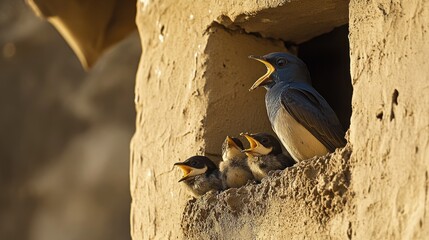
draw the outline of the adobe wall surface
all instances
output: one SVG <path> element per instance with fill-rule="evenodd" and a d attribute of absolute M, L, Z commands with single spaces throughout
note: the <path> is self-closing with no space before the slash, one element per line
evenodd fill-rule
<path fill-rule="evenodd" d="M 429 3 L 425 1 L 374 1 L 367 3 L 352 1 L 350 5 L 350 43 L 352 83 L 354 87 L 350 139 L 353 149 L 351 160 L 352 168 L 351 188 L 355 195 L 351 212 L 353 235 L 357 239 L 420 239 L 427 238 L 429 229 L 429 219 L 427 214 L 428 198 L 429 132 L 429 32 Z"/>
<path fill-rule="evenodd" d="M 221 143 L 226 135 L 235 135 L 243 131 L 271 131 L 265 112 L 262 89 L 250 93 L 246 90 L 264 71 L 264 67 L 247 59 L 250 54 L 258 55 L 285 49 L 279 39 L 300 43 L 349 22 L 348 1 L 291 1 L 264 2 L 256 4 L 252 1 L 193 3 L 186 1 L 166 1 L 162 3 L 140 0 L 137 6 L 137 20 L 143 48 L 136 84 L 137 129 L 131 144 L 131 231 L 133 239 L 167 239 L 236 238 L 253 239 L 284 236 L 299 238 L 369 239 L 374 237 L 421 238 L 427 225 L 425 207 L 427 203 L 428 129 L 428 96 L 423 93 L 428 87 L 428 55 L 427 34 L 428 18 L 427 3 L 419 2 L 397 4 L 380 1 L 365 4 L 354 0 L 350 4 L 350 39 L 351 73 L 354 91 L 349 143 L 347 147 L 325 157 L 305 161 L 290 169 L 275 174 L 258 185 L 248 185 L 239 189 L 230 189 L 218 195 L 207 195 L 200 199 L 191 200 L 184 187 L 177 183 L 181 173 L 171 165 L 198 153 L 219 160 Z"/>

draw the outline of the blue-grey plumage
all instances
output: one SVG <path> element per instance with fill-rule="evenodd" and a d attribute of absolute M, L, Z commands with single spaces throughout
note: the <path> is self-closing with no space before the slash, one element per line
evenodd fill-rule
<path fill-rule="evenodd" d="M 249 180 L 253 180 L 253 175 L 248 166 L 247 161 L 247 156 L 242 152 L 243 146 L 242 142 L 238 139 L 227 136 L 222 146 L 222 157 L 223 161 L 220 163 L 219 168 L 222 175 L 222 179 L 227 188 L 237 188 L 242 186 L 246 184 Z"/>
<path fill-rule="evenodd" d="M 247 161 L 250 169 L 255 179 L 259 181 L 263 178 L 267 176 L 270 171 L 278 170 L 282 170 L 295 164 L 295 161 L 291 158 L 283 154 L 281 144 L 275 137 L 267 133 L 258 133 L 256 134 L 242 134 L 248 141 L 250 145 L 248 149 L 243 150 L 248 157 Z"/>
<path fill-rule="evenodd" d="M 215 164 L 208 158 L 204 156 L 193 156 L 182 162 L 175 163 L 174 165 L 179 167 L 183 172 L 183 177 L 178 182 L 184 182 L 187 187 L 193 195 L 197 197 L 205 194 L 210 191 L 220 191 L 225 189 L 221 178 L 221 174 L 219 170 Z"/>
<path fill-rule="evenodd" d="M 250 57 L 264 63 L 268 69 L 267 73 L 257 80 L 250 89 L 251 90 L 263 85 L 267 91 L 265 99 L 268 116 L 273 129 L 283 144 L 286 149 L 295 160 L 299 161 L 311 158 L 315 156 L 321 156 L 333 151 L 337 148 L 345 146 L 344 132 L 340 123 L 335 113 L 323 97 L 312 87 L 310 75 L 304 62 L 294 55 L 286 53 L 272 53 L 261 57 L 250 56 Z"/>

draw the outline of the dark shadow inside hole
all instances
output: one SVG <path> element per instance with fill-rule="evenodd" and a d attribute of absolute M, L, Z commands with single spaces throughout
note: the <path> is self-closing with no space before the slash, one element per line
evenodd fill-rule
<path fill-rule="evenodd" d="M 383 118 L 383 112 L 382 111 L 378 113 L 377 112 L 376 117 L 377 119 L 382 120 Z"/>
<path fill-rule="evenodd" d="M 397 89 L 395 89 L 392 95 L 392 104 L 391 108 L 390 121 L 392 121 L 395 117 L 394 109 L 394 105 L 398 105 L 398 99 L 399 93 Z"/>
<path fill-rule="evenodd" d="M 398 99 L 399 93 L 397 89 L 395 89 L 392 96 L 392 103 L 396 105 L 398 105 Z"/>
<path fill-rule="evenodd" d="M 326 34 L 321 35 L 299 45 L 298 55 L 307 65 L 311 74 L 313 86 L 328 102 L 336 113 L 344 129 L 347 130 L 350 124 L 351 110 L 351 101 L 353 89 L 351 83 L 348 32 L 348 25 L 343 25 Z"/>

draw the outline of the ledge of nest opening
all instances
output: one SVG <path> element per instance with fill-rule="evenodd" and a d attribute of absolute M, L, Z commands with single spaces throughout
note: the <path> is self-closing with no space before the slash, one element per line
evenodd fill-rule
<path fill-rule="evenodd" d="M 328 225 L 331 220 L 345 209 L 347 202 L 351 201 L 352 193 L 348 190 L 350 183 L 349 160 L 352 150 L 349 145 L 330 154 L 306 160 L 282 171 L 277 171 L 262 180 L 260 184 L 249 183 L 241 188 L 232 188 L 217 194 L 207 194 L 200 198 L 189 200 L 183 213 L 181 225 L 184 234 L 187 239 L 238 239 L 279 238 L 296 233 L 295 229 L 315 229 Z M 300 235 L 312 234 L 300 230 Z"/>

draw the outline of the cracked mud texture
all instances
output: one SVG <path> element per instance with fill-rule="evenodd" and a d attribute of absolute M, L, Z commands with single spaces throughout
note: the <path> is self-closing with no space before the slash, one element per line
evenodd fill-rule
<path fill-rule="evenodd" d="M 243 187 L 229 189 L 218 194 L 214 193 L 205 195 L 198 199 L 189 200 L 182 217 L 182 227 L 186 238 L 191 239 L 279 239 L 285 236 L 293 236 L 299 238 L 309 238 L 322 237 L 318 228 L 326 226 L 332 216 L 341 213 L 348 199 L 348 189 L 350 182 L 350 177 L 348 161 L 351 153 L 351 148 L 338 149 L 335 153 L 319 158 L 315 158 L 304 161 L 282 171 L 273 172 L 269 177 L 264 178 L 260 184 L 250 183 Z M 306 226 L 305 230 L 300 226 Z"/>

